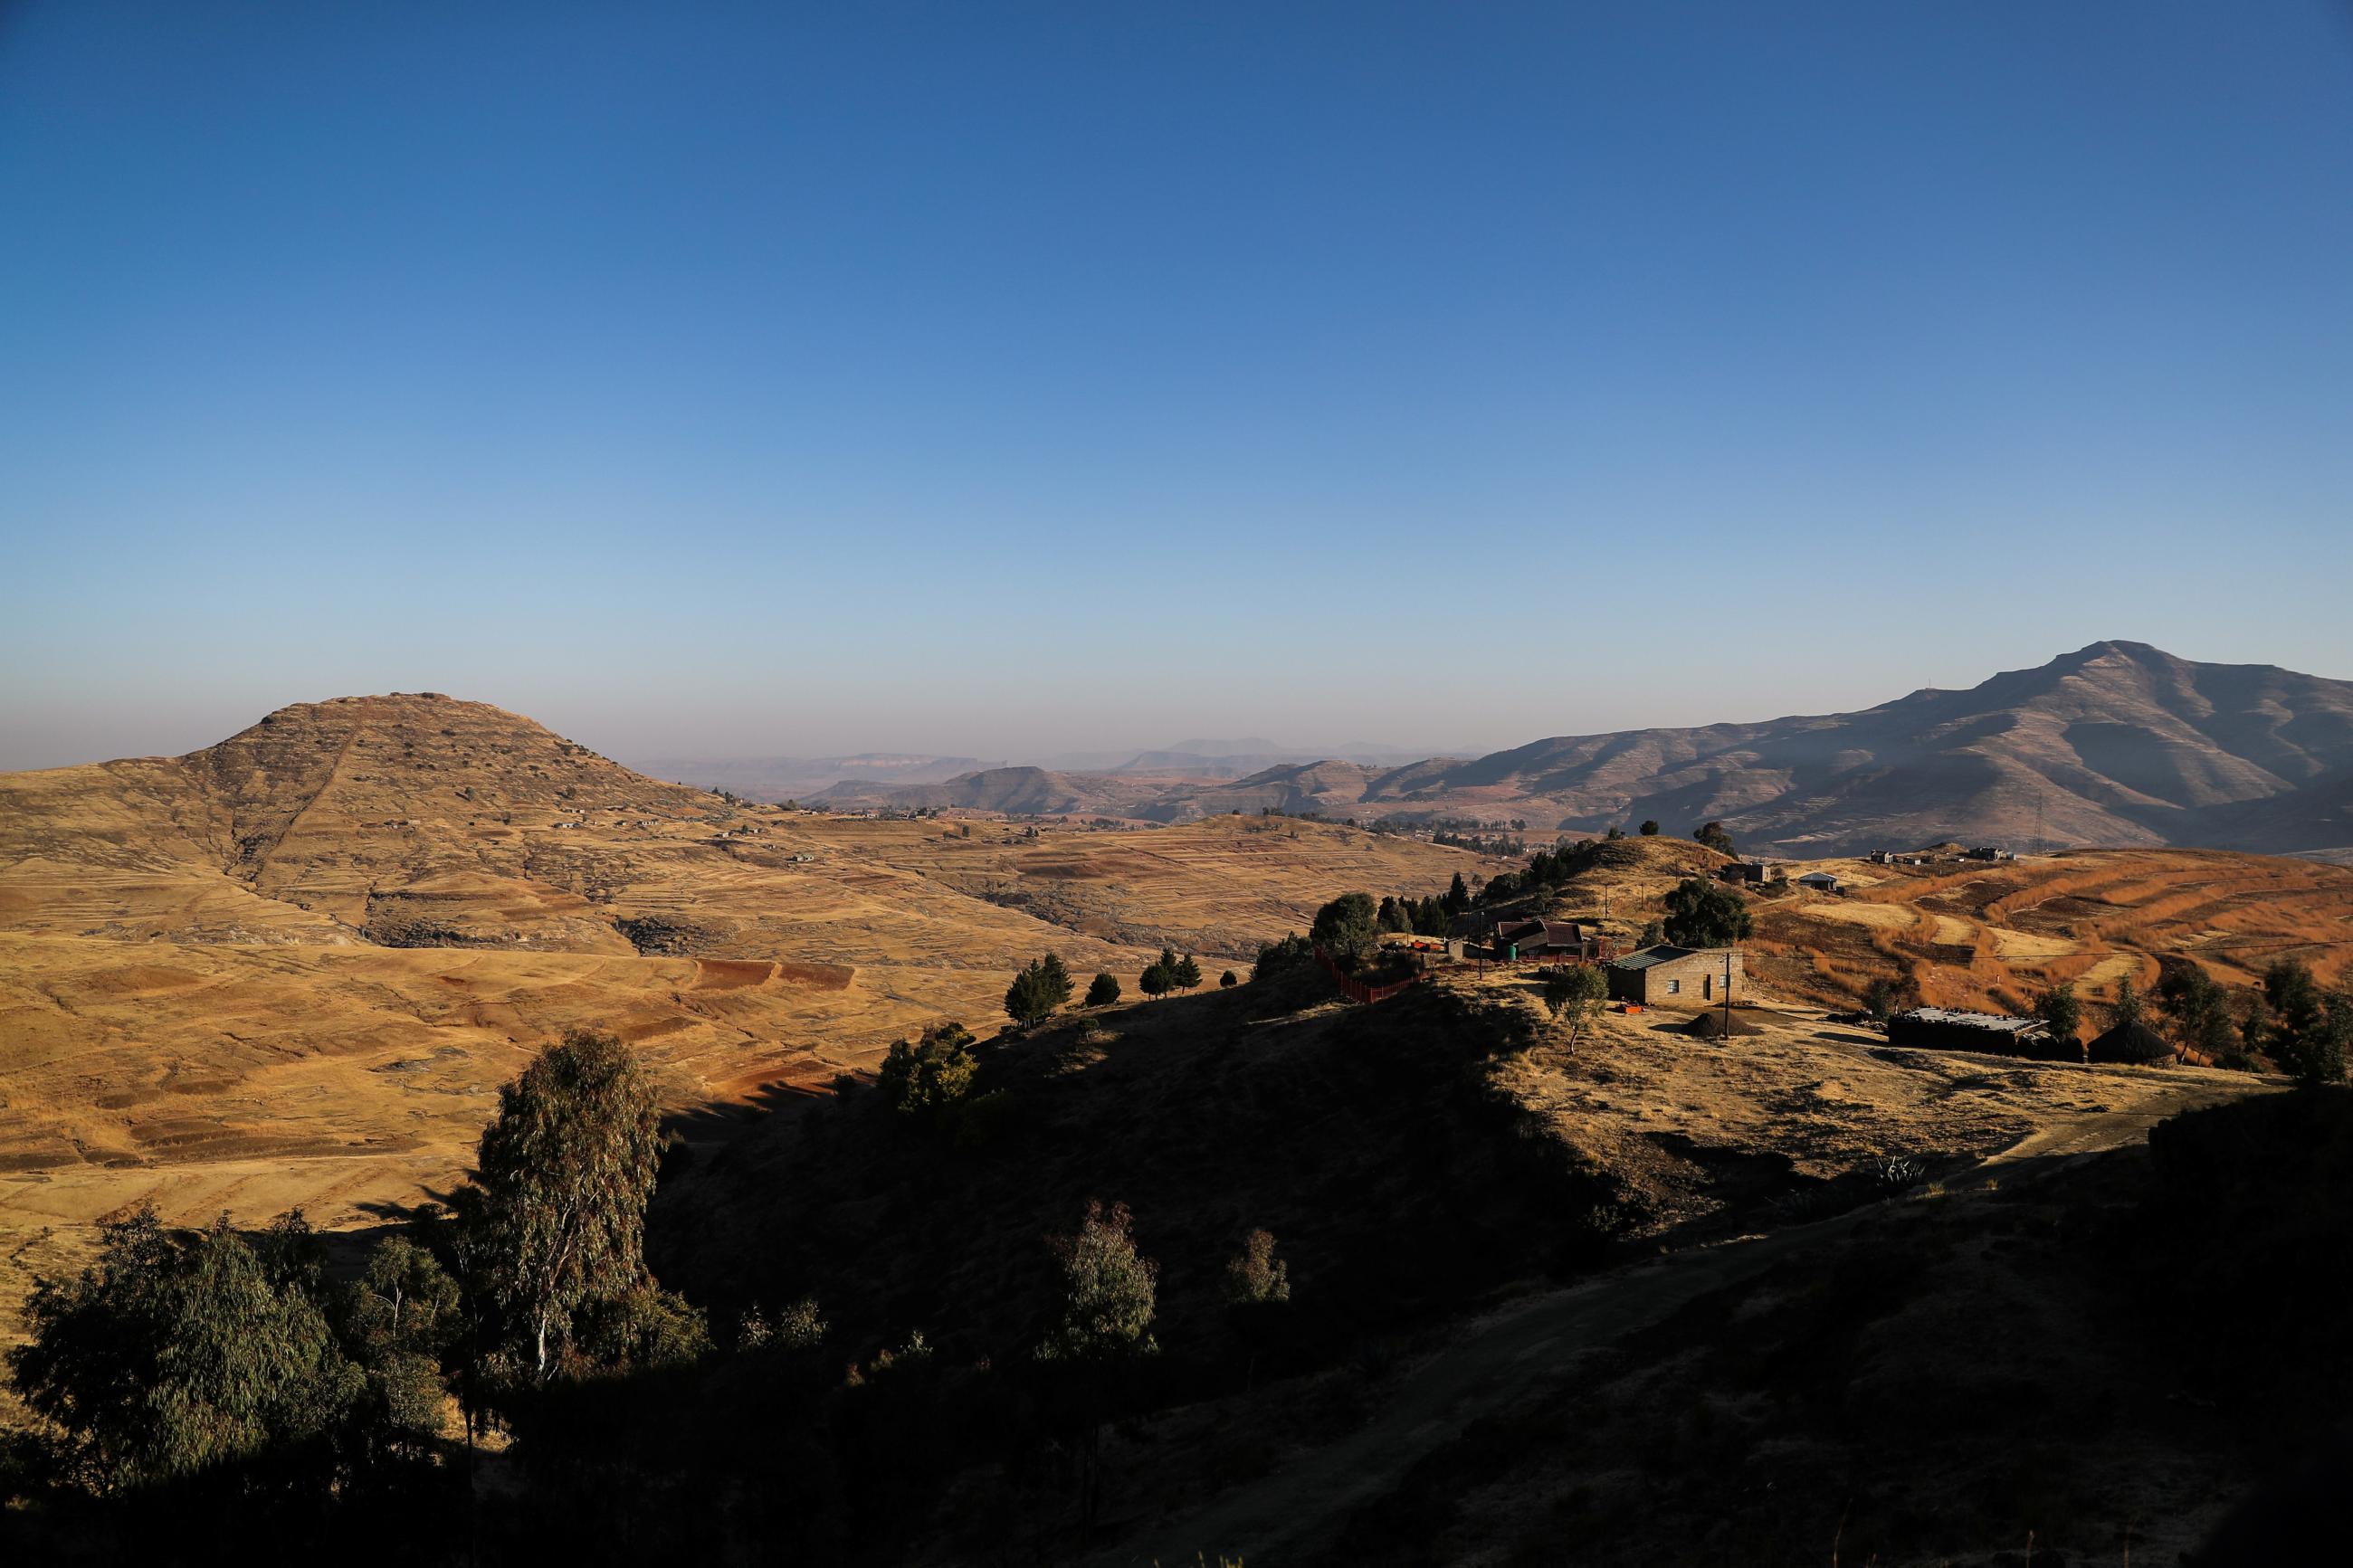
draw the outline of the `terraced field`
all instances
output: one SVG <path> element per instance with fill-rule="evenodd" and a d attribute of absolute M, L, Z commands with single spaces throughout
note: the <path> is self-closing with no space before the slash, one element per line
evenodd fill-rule
<path fill-rule="evenodd" d="M 1236 818 L 1123 834 L 816 816 L 748 805 L 642 778 L 512 713 L 436 696 L 344 700 L 284 710 L 238 737 L 192 755 L 0 777 L 0 1336 L 34 1270 L 69 1257 L 95 1217 L 148 1197 L 173 1221 L 261 1220 L 298 1204 L 328 1227 L 356 1226 L 452 1185 L 465 1168 L 498 1089 L 540 1045 L 575 1025 L 611 1029 L 640 1047 L 680 1111 L 814 1089 L 872 1064 L 889 1042 L 944 1016 L 987 1025 L 1014 968 L 1050 948 L 1082 977 L 1102 967 L 1132 978 L 1165 942 L 1231 962 L 1308 920 L 1317 904 L 1351 886 L 1422 894 L 1498 867 L 1461 852 L 1324 825 Z"/>
<path fill-rule="evenodd" d="M 2191 957 L 2228 985 L 2252 984 L 2268 964 L 2285 956 L 2303 960 L 2331 985 L 2353 974 L 2353 869 L 2313 861 L 2192 849 L 2080 850 L 2005 863 L 1863 868 L 1877 879 L 1840 897 L 1792 890 L 1758 902 L 1758 973 L 1788 994 L 1830 1003 L 1850 1002 L 1873 976 L 1909 975 L 1932 1005 L 2014 1008 L 2050 985 L 2070 980 L 2087 996 L 2109 997 L 2126 978 L 2144 988 L 2155 982 L 2162 957 Z"/>

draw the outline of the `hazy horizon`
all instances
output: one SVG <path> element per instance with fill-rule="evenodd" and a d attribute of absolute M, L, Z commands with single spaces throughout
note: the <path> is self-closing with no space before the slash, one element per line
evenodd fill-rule
<path fill-rule="evenodd" d="M 2339 603 L 2353 548 L 2353 30 L 2341 5 L 2260 7 L 1510 6 L 974 6 L 567 8 L 563 20 L 475 8 L 17 5 L 0 16 L 0 204 L 26 221 L 0 247 L 0 769 L 194 750 L 299 700 L 427 689 L 497 703 L 614 755 L 1056 754 L 1256 732 L 1306 750 L 1362 739 L 1482 752 L 1552 735 L 1853 710 L 2123 637 L 2192 658 L 2353 677 Z"/>
<path fill-rule="evenodd" d="M 667 747 L 615 742 L 610 735 L 561 721 L 548 713 L 464 691 L 418 685 L 402 689 L 483 702 L 515 712 L 631 766 L 647 769 L 664 763 L 734 763 L 884 755 L 973 758 L 982 765 L 1069 765 L 1073 753 L 1101 753 L 1109 767 L 1144 752 L 1174 750 L 1182 739 L 1224 739 L 1199 734 L 1134 740 L 1089 740 L 1023 748 L 1000 745 L 867 744 L 819 749 L 741 743 L 756 735 L 777 733 L 748 720 L 738 730 L 712 731 L 735 740 L 709 745 Z M 1786 706 L 1767 711 L 1715 712 L 1702 718 L 1642 717 L 1624 723 L 1557 726 L 1468 744 L 1424 744 L 1358 735 L 1339 739 L 1261 735 L 1277 751 L 1334 757 L 1351 751 L 1384 750 L 1426 756 L 1477 757 L 1551 738 L 1651 728 L 1691 728 L 1852 711 L 1878 706 L 1924 689 L 1966 689 L 2002 673 L 2042 666 L 2078 648 L 2071 646 L 2035 658 L 1962 678 L 1918 682 L 1853 703 Z M 157 733 L 198 738 L 91 755 L 0 764 L 0 772 L 73 765 L 138 756 L 183 754 L 242 731 L 276 708 L 343 697 L 392 694 L 385 690 L 321 692 L 298 697 L 233 718 L 204 719 L 210 708 L 182 712 Z M 2202 663 L 2276 664 L 2276 660 L 2205 658 L 2183 649 L 2155 645 L 2168 654 Z M 2325 668 L 2297 671 L 2333 679 L 2353 679 Z M 2146 638 L 2094 638 L 2101 640 L 2147 642 Z"/>

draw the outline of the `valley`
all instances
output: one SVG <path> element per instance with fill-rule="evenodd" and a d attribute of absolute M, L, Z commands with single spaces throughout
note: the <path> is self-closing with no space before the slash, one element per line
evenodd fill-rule
<path fill-rule="evenodd" d="M 1852 1308 L 1872 1322 L 1918 1318 L 1926 1279 L 2015 1301 L 2060 1341 L 2123 1287 L 2032 1227 L 2113 1226 L 2147 1179 L 2149 1128 L 2293 1098 L 2277 1077 L 2189 1066 L 2075 1065 L 1897 1047 L 1851 1013 L 1876 979 L 1937 1005 L 2017 1011 L 2063 982 L 2096 1006 L 2183 959 L 2239 991 L 2286 958 L 2342 986 L 2353 950 L 2353 868 L 2228 851 L 2132 845 L 1972 861 L 1947 843 L 1890 863 L 1844 855 L 1787 860 L 1766 880 L 1722 884 L 1731 856 L 1671 833 L 1599 839 L 1559 877 L 1409 834 L 1240 805 L 1176 822 L 936 805 L 799 810 L 656 782 L 501 709 L 415 693 L 297 705 L 198 753 L 0 777 L 0 1311 L 83 1265 L 102 1221 L 150 1205 L 167 1225 L 260 1226 L 295 1207 L 325 1234 L 337 1270 L 452 1199 L 508 1084 L 568 1028 L 609 1030 L 645 1068 L 669 1137 L 645 1257 L 717 1342 L 683 1382 L 586 1381 L 554 1426 L 518 1402 L 499 1440 L 538 1458 L 538 1528 L 579 1551 L 649 1528 L 724 1554 L 779 1531 L 816 1559 L 965 1563 L 1025 1531 L 1050 1560 L 1451 1561 L 1550 1540 L 1553 1519 L 1628 1534 L 1599 1562 L 1705 1541 L 1627 1521 L 1639 1489 L 1611 1449 L 1675 1457 L 1690 1516 L 1737 1521 L 1736 1541 L 1788 1557 L 1840 1531 L 1841 1488 L 1870 1497 L 1851 1528 L 1894 1563 L 1991 1550 L 2028 1513 L 2078 1546 L 2122 1527 L 2181 1550 L 2201 1539 L 2258 1473 L 2236 1428 L 2195 1503 L 2149 1521 L 2138 1477 L 2185 1477 L 2194 1442 L 2168 1426 L 2137 1426 L 2071 1468 L 2063 1509 L 1966 1454 L 1948 1482 L 1776 1391 L 1772 1347 L 1804 1341 L 1820 1277 L 1872 1281 Z M 1753 916 L 1736 1037 L 1695 1038 L 1696 1004 L 1605 1010 L 1570 1037 L 1533 967 L 1466 959 L 1375 1005 L 1346 1005 L 1314 963 L 1256 971 L 1263 945 L 1306 929 L 1339 893 L 1430 899 L 1456 883 L 1633 947 L 1695 878 Z M 1058 1289 L 1051 1248 L 1096 1199 L 1124 1204 L 1154 1270 L 1160 1361 L 1119 1394 L 1126 1414 L 1082 1464 L 1052 1373 L 1021 1373 Z M 1974 1410 L 2017 1349 L 1944 1322 L 1876 1352 L 1862 1397 Z M 976 1034 L 955 1104 L 920 1116 L 890 1102 L 885 1051 L 950 1019 Z M 1082 985 L 1102 969 L 1124 997 L 1004 1027 L 1008 981 L 1050 952 Z M 2130 1403 L 2140 1340 L 2094 1338 L 2035 1366 Z M 1281 1249 L 1283 1312 L 1236 1310 L 1234 1249 L 1255 1230 Z M 788 1464 L 705 1438 L 766 1421 L 746 1402 L 813 1413 Z M 1139 1000 L 1138 976 L 1164 947 L 1198 958 L 1200 992 Z M 667 1503 L 549 1479 L 622 1455 Z M 1712 1467 L 1765 1465 L 1771 1500 L 1714 1489 Z M 824 1324 L 789 1347 L 760 1348 L 786 1308 Z M 1093 1520 L 1071 1464 L 1113 1500 Z M 826 1468 L 878 1443 L 854 1479 Z"/>

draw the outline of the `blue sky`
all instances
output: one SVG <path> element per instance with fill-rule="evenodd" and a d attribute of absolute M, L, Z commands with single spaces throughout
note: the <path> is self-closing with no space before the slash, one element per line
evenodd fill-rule
<path fill-rule="evenodd" d="M 1833 710 L 1978 679 L 2108 637 L 2353 678 L 2353 19 L 2342 5 L 318 5 L 18 1 L 0 30 L 0 768 L 190 749 L 293 700 L 424 688 L 499 702 L 616 754 L 1109 749 L 1204 733 L 1493 748 L 1558 732 Z"/>

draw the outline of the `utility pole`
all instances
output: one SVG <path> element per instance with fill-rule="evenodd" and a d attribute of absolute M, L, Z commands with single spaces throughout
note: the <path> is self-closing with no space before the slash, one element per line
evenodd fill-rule
<path fill-rule="evenodd" d="M 1727 1042 L 1732 1038 L 1731 1019 L 1733 956 L 1736 949 L 1728 945 L 1725 951 L 1723 1019 L 1723 1039 Z"/>

